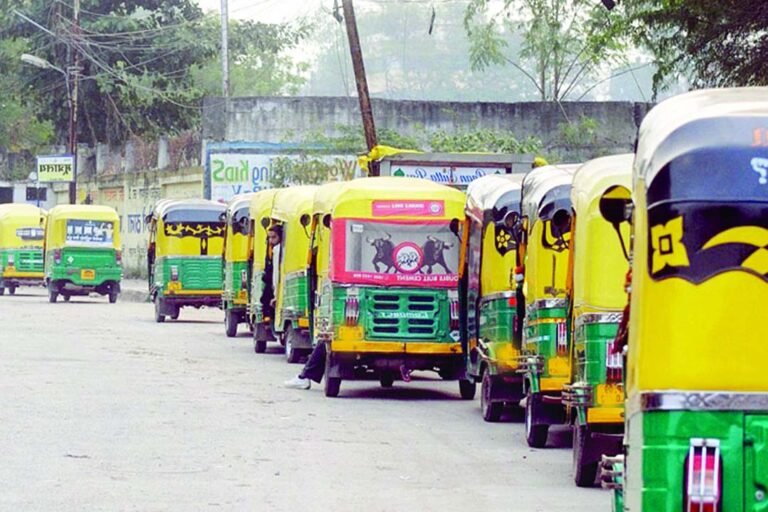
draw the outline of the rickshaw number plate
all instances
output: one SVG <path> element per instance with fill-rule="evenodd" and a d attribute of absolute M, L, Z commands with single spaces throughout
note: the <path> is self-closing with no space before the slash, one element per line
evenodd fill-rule
<path fill-rule="evenodd" d="M 598 385 L 596 395 L 597 403 L 603 405 L 610 405 L 621 404 L 624 399 L 624 395 L 622 389 L 616 386 L 606 385 Z"/>
<path fill-rule="evenodd" d="M 95 279 L 95 270 L 89 269 L 85 269 L 81 270 L 81 279 L 86 280 L 91 280 Z"/>

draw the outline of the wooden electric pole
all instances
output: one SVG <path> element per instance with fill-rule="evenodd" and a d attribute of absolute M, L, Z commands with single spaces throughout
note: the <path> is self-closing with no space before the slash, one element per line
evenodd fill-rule
<path fill-rule="evenodd" d="M 69 140 L 69 150 L 73 157 L 73 175 L 72 180 L 69 185 L 69 198 L 70 204 L 76 204 L 77 198 L 78 150 L 78 103 L 80 63 L 80 53 L 77 44 L 80 34 L 80 0 L 74 0 L 73 5 L 73 27 L 72 36 L 73 40 L 69 46 L 71 67 L 66 70 L 70 89 L 69 93 L 70 97 Z"/>
<path fill-rule="evenodd" d="M 224 98 L 228 98 L 230 91 L 229 61 L 228 54 L 228 0 L 221 0 L 221 53 L 222 75 L 222 91 Z"/>
<path fill-rule="evenodd" d="M 356 81 L 360 108 L 363 126 L 367 146 L 369 153 L 377 144 L 377 140 L 373 115 L 369 94 L 363 59 L 356 22 L 352 0 L 342 0 L 343 11 Z M 374 176 L 379 176 L 379 168 L 377 162 L 372 162 L 371 164 L 369 175 Z"/>

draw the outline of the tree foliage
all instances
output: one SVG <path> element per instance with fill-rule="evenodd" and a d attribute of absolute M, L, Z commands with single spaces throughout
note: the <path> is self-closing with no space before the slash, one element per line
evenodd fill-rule
<path fill-rule="evenodd" d="M 541 101 L 559 101 L 565 99 L 577 99 L 596 82 L 598 71 L 606 71 L 607 66 L 622 61 L 626 47 L 623 25 L 617 15 L 604 9 L 600 2 L 592 0 L 504 0 L 500 2 L 492 0 L 471 0 L 465 11 L 463 24 L 470 37 L 470 61 L 474 69 L 484 69 L 495 65 L 512 66 L 521 72 L 536 90 Z"/>
<path fill-rule="evenodd" d="M 72 23 L 72 7 L 67 1 L 20 0 L 12 5 L 32 22 L 7 10 L 0 20 L 3 41 L 14 41 L 26 51 L 66 69 L 72 51 L 80 55 L 79 114 L 77 132 L 81 142 L 121 143 L 133 135 L 151 136 L 178 133 L 199 127 L 202 96 L 220 93 L 220 28 L 218 16 L 204 15 L 193 0 L 142 0 L 131 2 L 120 0 L 81 0 L 80 28 Z M 300 71 L 285 54 L 307 34 L 304 27 L 232 21 L 230 28 L 230 58 L 235 92 L 241 94 L 279 94 L 293 92 L 301 82 Z M 37 105 L 57 127 L 60 141 L 65 139 L 68 115 L 66 87 L 62 75 L 53 71 L 24 66 L 17 69 L 21 81 L 29 85 L 25 97 L 28 105 Z M 9 59 L 18 62 L 21 50 Z"/>
<path fill-rule="evenodd" d="M 647 47 L 654 55 L 658 65 L 654 80 L 654 90 L 660 90 L 670 83 L 670 79 L 680 75 L 689 77 L 694 87 L 768 85 L 768 68 L 765 64 L 768 59 L 768 2 L 760 0 L 631 0 L 619 4 L 631 27 L 637 42 Z"/>

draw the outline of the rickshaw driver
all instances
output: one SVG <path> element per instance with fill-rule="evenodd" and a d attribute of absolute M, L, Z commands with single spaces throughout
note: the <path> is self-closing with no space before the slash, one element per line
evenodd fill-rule
<path fill-rule="evenodd" d="M 276 303 L 276 297 L 279 281 L 279 274 L 280 256 L 282 237 L 282 225 L 271 225 L 267 230 L 267 240 L 269 245 L 272 250 L 272 255 L 270 263 L 272 267 L 271 273 L 264 273 L 271 281 L 270 286 L 265 287 L 263 295 L 267 295 L 268 292 L 271 292 L 271 298 L 266 297 L 262 297 L 262 303 L 268 302 L 268 307 L 265 311 L 266 315 L 274 319 L 274 310 Z"/>

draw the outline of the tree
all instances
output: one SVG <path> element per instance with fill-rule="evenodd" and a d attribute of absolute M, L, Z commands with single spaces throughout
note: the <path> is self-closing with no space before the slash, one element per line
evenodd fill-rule
<path fill-rule="evenodd" d="M 143 0 L 132 2 L 120 0 L 81 0 L 80 27 L 72 23 L 72 8 L 65 2 L 50 2 L 43 0 L 23 0 L 14 6 L 32 21 L 16 16 L 5 16 L 3 25 L 5 38 L 25 41 L 27 51 L 65 68 L 69 60 L 69 52 L 76 51 L 80 56 L 80 82 L 78 132 L 81 141 L 119 143 L 134 135 L 173 134 L 200 127 L 201 98 L 207 94 L 220 94 L 220 88 L 211 83 L 212 70 L 219 67 L 220 26 L 217 15 L 204 15 L 193 0 Z M 237 88 L 244 82 L 243 75 L 250 78 L 249 90 L 265 94 L 289 93 L 301 80 L 286 54 L 305 35 L 305 29 L 284 25 L 270 25 L 251 22 L 233 22 L 231 27 L 230 52 Z M 32 84 L 34 91 L 44 92 L 29 102 L 37 101 L 59 129 L 61 139 L 67 127 L 66 91 L 61 75 L 24 66 L 22 79 Z"/>
<path fill-rule="evenodd" d="M 592 0 L 503 0 L 499 12 L 497 3 L 491 0 L 471 0 L 465 11 L 464 26 L 470 37 L 470 59 L 473 69 L 483 69 L 496 65 L 510 65 L 519 71 L 534 86 L 541 101 L 557 101 L 574 98 L 579 99 L 598 79 L 600 72 L 605 73 L 611 64 L 622 60 L 626 47 L 622 18 L 604 9 L 600 3 Z"/>
<path fill-rule="evenodd" d="M 634 39 L 649 49 L 657 60 L 657 71 L 654 77 L 654 91 L 663 89 L 670 84 L 670 80 L 682 74 L 690 78 L 694 87 L 714 87 L 760 85 L 768 85 L 768 68 L 764 65 L 768 57 L 768 4 L 763 0 L 632 0 L 619 3 L 631 25 Z"/>

